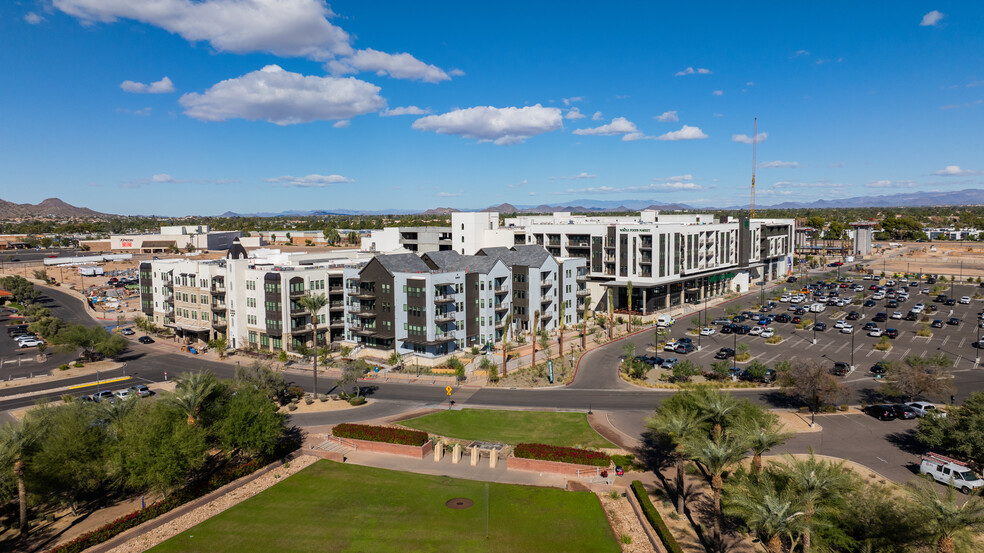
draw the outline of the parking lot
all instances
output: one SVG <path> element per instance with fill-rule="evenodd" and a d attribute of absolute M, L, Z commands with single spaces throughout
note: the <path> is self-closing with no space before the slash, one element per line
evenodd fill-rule
<path fill-rule="evenodd" d="M 878 361 L 894 361 L 910 356 L 931 356 L 943 353 L 952 359 L 952 371 L 961 371 L 976 368 L 978 351 L 974 346 L 980 335 L 978 314 L 984 307 L 982 300 L 971 300 L 970 304 L 946 305 L 934 302 L 935 297 L 920 292 L 931 285 L 921 283 L 916 287 L 908 288 L 911 296 L 894 308 L 887 308 L 888 299 L 877 300 L 872 308 L 856 304 L 844 307 L 828 307 L 821 313 L 807 313 L 801 316 L 803 320 L 812 319 L 826 324 L 826 330 L 814 332 L 811 328 L 797 330 L 796 324 L 774 321 L 769 324 L 784 341 L 774 345 L 766 344 L 765 339 L 756 336 L 721 333 L 721 325 L 708 325 L 716 330 L 712 336 L 691 336 L 694 343 L 700 345 L 699 351 L 688 354 L 663 354 L 689 359 L 702 368 L 708 368 L 721 347 L 739 349 L 739 344 L 747 344 L 751 358 L 737 366 L 756 360 L 771 367 L 778 361 L 812 360 L 827 363 L 832 367 L 835 362 L 844 362 L 854 367 L 844 380 L 872 379 L 869 369 Z M 889 316 L 896 310 L 904 315 L 917 303 L 938 305 L 938 312 L 927 314 L 930 320 L 937 319 L 944 321 L 942 328 L 932 328 L 932 337 L 918 337 L 916 332 L 927 323 L 895 319 L 875 323 L 879 329 L 896 328 L 899 335 L 891 341 L 890 351 L 878 351 L 874 347 L 880 338 L 870 336 L 862 327 L 882 311 Z M 854 326 L 854 332 L 847 334 L 834 327 L 837 321 L 846 319 L 852 309 L 860 314 L 860 319 L 846 322 Z M 963 296 L 973 297 L 980 287 L 964 284 L 954 286 L 953 294 L 958 300 Z M 690 319 L 677 322 L 672 328 L 671 337 L 678 338 L 687 336 Z M 726 305 L 707 310 L 707 321 L 726 316 Z M 769 313 L 775 315 L 786 313 L 792 316 L 791 304 L 777 301 L 778 306 Z M 854 275 L 855 283 L 864 285 L 864 300 L 870 299 L 875 292 L 867 289 L 874 281 L 865 281 Z M 840 288 L 841 297 L 852 298 L 860 292 Z M 944 324 L 951 316 L 961 320 L 957 325 Z M 753 300 L 745 299 L 743 310 L 750 310 Z M 749 320 L 740 323 L 755 326 L 755 321 Z M 800 306 L 808 307 L 811 302 L 803 302 Z M 947 284 L 945 294 L 951 294 Z"/>

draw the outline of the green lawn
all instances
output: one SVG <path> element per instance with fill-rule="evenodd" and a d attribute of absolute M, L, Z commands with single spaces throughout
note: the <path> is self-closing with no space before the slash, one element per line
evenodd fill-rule
<path fill-rule="evenodd" d="M 499 442 L 512 445 L 525 442 L 574 447 L 612 448 L 616 447 L 593 430 L 587 422 L 586 414 L 581 413 L 465 409 L 442 411 L 400 422 L 401 425 L 452 438 Z"/>
<path fill-rule="evenodd" d="M 593 493 L 479 482 L 322 461 L 318 462 L 248 500 L 192 528 L 149 550 L 156 553 L 345 552 L 401 553 L 482 552 L 498 551 L 535 552 L 620 552 L 597 497 Z M 472 499 L 475 504 L 469 509 L 453 510 L 444 506 L 448 500 L 461 497 Z"/>

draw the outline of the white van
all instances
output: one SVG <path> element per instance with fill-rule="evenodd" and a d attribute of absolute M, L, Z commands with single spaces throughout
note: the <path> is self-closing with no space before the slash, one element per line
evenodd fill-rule
<path fill-rule="evenodd" d="M 809 312 L 813 313 L 817 313 L 824 312 L 826 308 L 826 305 L 822 303 L 814 303 L 809 306 Z"/>
<path fill-rule="evenodd" d="M 984 487 L 984 481 L 969 468 L 967 464 L 954 459 L 930 452 L 924 455 L 920 467 L 920 474 L 930 474 L 938 482 L 948 485 L 952 484 L 957 489 L 965 493 Z"/>
<path fill-rule="evenodd" d="M 658 327 L 668 327 L 676 323 L 672 316 L 667 314 L 657 316 L 656 322 Z"/>

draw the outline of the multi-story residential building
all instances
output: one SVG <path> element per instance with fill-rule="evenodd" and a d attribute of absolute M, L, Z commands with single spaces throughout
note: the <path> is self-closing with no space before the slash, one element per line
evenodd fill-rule
<path fill-rule="evenodd" d="M 423 253 L 448 250 L 452 249 L 452 236 L 450 227 L 424 226 L 426 227 L 386 227 L 380 230 L 374 230 L 368 235 L 361 237 L 361 247 L 362 251 L 381 252 L 392 252 L 401 248 L 413 253 Z"/>

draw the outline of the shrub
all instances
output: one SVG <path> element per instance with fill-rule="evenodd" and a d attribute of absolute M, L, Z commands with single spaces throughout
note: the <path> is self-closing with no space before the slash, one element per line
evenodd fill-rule
<path fill-rule="evenodd" d="M 78 368 L 83 367 L 83 365 L 82 361 L 76 361 L 74 364 L 74 366 Z"/>
<path fill-rule="evenodd" d="M 735 359 L 738 362 L 742 362 L 746 361 L 751 358 L 751 354 L 750 353 L 746 351 L 747 352 L 743 352 L 736 354 Z"/>
<path fill-rule="evenodd" d="M 668 553 L 682 553 L 682 548 L 670 532 L 660 515 L 650 500 L 643 484 L 637 480 L 632 482 L 631 489 L 638 500 L 645 516 L 656 532 Z"/>
<path fill-rule="evenodd" d="M 309 398 L 305 398 L 305 403 L 306 405 L 310 405 L 313 404 L 314 400 L 312 398 L 308 397 Z"/>
<path fill-rule="evenodd" d="M 347 401 L 353 406 L 357 406 L 362 405 L 366 403 L 366 398 L 362 396 L 358 396 L 356 397 L 351 398 Z"/>
<path fill-rule="evenodd" d="M 69 369 L 69 365 L 67 364 L 60 364 L 58 368 L 63 371 L 67 370 Z"/>
<path fill-rule="evenodd" d="M 882 336 L 878 343 L 873 348 L 879 351 L 886 351 L 890 350 L 892 346 L 890 339 L 886 336 Z"/>
<path fill-rule="evenodd" d="M 764 341 L 768 344 L 778 344 L 782 342 L 783 340 L 782 336 L 781 336 L 777 334 L 770 337 L 768 338 Z"/>
<path fill-rule="evenodd" d="M 606 467 L 611 464 L 611 457 L 604 453 L 581 449 L 542 444 L 522 443 L 516 446 L 513 453 L 515 457 L 531 459 Z"/>
<path fill-rule="evenodd" d="M 927 324 L 917 331 L 916 336 L 921 337 L 931 337 L 933 334 L 931 329 Z"/>
<path fill-rule="evenodd" d="M 291 403 L 287 405 L 289 411 L 293 411 L 297 410 L 298 407 L 297 406 L 295 403 Z"/>
<path fill-rule="evenodd" d="M 421 446 L 427 441 L 429 435 L 425 432 L 400 428 L 367 425 L 347 423 L 343 423 L 335 426 L 331 433 L 336 437 L 357 439 L 402 445 Z"/>

